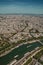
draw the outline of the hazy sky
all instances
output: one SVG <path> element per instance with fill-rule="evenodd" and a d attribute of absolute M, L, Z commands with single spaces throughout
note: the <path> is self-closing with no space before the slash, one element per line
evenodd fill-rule
<path fill-rule="evenodd" d="M 13 14 L 18 13 L 31 14 L 43 14 L 43 0 L 0 0 L 0 14 L 8 14 L 12 13 L 10 14 L 15 13 Z"/>

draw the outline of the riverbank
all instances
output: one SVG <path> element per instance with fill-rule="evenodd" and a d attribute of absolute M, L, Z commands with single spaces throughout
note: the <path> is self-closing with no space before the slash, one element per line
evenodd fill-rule
<path fill-rule="evenodd" d="M 1 65 L 6 65 L 6 64 L 9 64 L 13 59 L 20 60 L 21 58 L 24 57 L 24 56 L 28 52 L 30 53 L 31 51 L 33 51 L 34 49 L 38 47 L 41 47 L 42 45 L 40 43 L 37 42 L 34 42 L 29 44 L 24 44 L 14 49 L 14 50 L 13 50 L 11 52 L 4 56 L 6 56 L 0 57 L 0 63 Z M 17 56 L 16 58 L 14 57 Z M 23 53 L 21 54 L 21 53 Z M 18 55 L 18 56 L 17 56 Z"/>
<path fill-rule="evenodd" d="M 2 57 L 6 55 L 16 48 L 24 44 L 29 44 L 40 40 L 31 40 L 33 41 L 29 41 L 18 44 L 16 47 L 12 48 L 9 50 L 0 55 L 0 57 Z"/>

